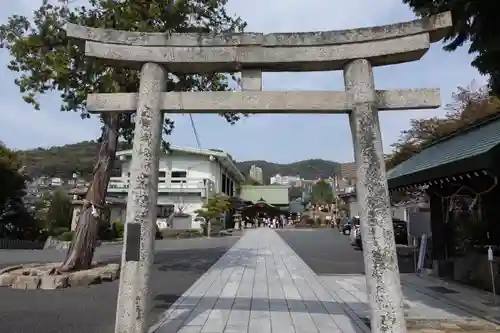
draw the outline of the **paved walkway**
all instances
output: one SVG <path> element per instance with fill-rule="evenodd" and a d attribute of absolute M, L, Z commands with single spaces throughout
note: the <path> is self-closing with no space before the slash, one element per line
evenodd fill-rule
<path fill-rule="evenodd" d="M 304 333 L 370 333 L 366 320 L 369 315 L 364 275 L 339 275 L 318 277 L 272 229 L 262 228 L 249 230 L 224 256 L 172 305 L 158 325 L 152 328 L 151 333 L 266 333 L 277 332 Z M 415 287 L 414 277 L 402 275 L 403 293 L 405 297 L 405 309 L 408 320 L 408 332 L 500 332 L 500 328 L 476 317 L 467 310 L 440 299 Z"/>
<path fill-rule="evenodd" d="M 413 274 L 402 275 L 403 288 L 407 286 L 431 298 L 438 299 L 442 302 L 461 309 L 467 312 L 486 319 L 500 325 L 500 296 L 495 296 L 490 292 L 486 292 L 475 288 L 460 284 L 443 280 L 430 276 L 424 276 L 419 277 Z"/>
<path fill-rule="evenodd" d="M 318 277 L 273 230 L 264 228 L 245 231 L 245 235 L 203 276 L 169 309 L 160 324 L 151 331 L 158 333 L 269 333 L 273 332 L 302 333 L 360 333 L 369 331 L 359 318 L 348 316 L 349 308 L 344 304 L 338 302 L 322 285 Z"/>

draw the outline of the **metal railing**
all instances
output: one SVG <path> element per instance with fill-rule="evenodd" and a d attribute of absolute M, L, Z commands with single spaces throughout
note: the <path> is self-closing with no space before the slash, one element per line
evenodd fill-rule
<path fill-rule="evenodd" d="M 181 178 L 159 177 L 158 190 L 184 190 L 195 189 L 197 190 L 206 189 L 210 181 L 209 179 L 199 178 L 193 178 L 189 177 L 185 178 Z M 130 185 L 130 177 L 111 177 L 109 184 L 108 189 L 122 190 L 128 189 Z"/>

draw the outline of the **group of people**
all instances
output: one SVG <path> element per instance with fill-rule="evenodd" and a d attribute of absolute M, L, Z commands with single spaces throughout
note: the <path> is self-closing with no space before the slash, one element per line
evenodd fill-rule
<path fill-rule="evenodd" d="M 265 217 L 258 217 L 256 222 L 255 223 L 256 226 L 260 227 L 279 228 L 283 228 L 286 224 L 287 219 L 283 216 L 271 217 L 263 216 Z"/>
<path fill-rule="evenodd" d="M 260 227 L 279 228 L 283 228 L 289 223 L 287 218 L 283 215 L 279 216 L 274 216 L 272 217 L 263 215 L 265 216 L 249 217 L 243 217 L 242 222 L 241 220 L 240 228 L 255 228 Z"/>

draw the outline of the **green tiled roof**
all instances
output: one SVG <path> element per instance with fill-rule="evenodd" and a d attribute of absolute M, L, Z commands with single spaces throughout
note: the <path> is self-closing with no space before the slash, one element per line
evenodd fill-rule
<path fill-rule="evenodd" d="M 455 162 L 478 156 L 488 152 L 496 146 L 500 145 L 500 118 L 496 118 L 491 121 L 457 134 L 434 144 L 423 150 L 409 159 L 387 172 L 388 180 L 393 180 L 397 178 L 432 169 L 439 166 L 443 166 Z"/>
<path fill-rule="evenodd" d="M 272 205 L 289 205 L 288 194 L 288 187 L 284 186 L 276 185 L 259 185 L 255 186 L 247 185 L 241 185 L 240 198 L 247 201 L 251 201 L 255 203 L 261 199 L 265 200 L 266 203 Z"/>

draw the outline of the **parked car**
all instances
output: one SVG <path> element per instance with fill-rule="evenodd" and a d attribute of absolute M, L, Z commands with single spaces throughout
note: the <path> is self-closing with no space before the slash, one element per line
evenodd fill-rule
<path fill-rule="evenodd" d="M 350 234 L 351 226 L 351 220 L 347 218 L 346 218 L 342 220 L 340 224 L 339 222 L 339 229 L 344 235 L 348 235 Z"/>
<path fill-rule="evenodd" d="M 393 223 L 395 242 L 396 244 L 407 245 L 408 243 L 408 234 L 407 225 L 406 221 L 395 218 L 393 218 Z M 362 243 L 361 234 L 360 232 L 355 236 L 354 240 L 354 244 L 361 249 L 362 249 Z"/>
<path fill-rule="evenodd" d="M 350 236 L 350 242 L 352 246 L 356 245 L 356 240 L 357 238 L 360 234 L 361 233 L 360 228 L 360 220 L 358 216 L 356 216 L 351 219 L 351 228 L 349 238 Z"/>

